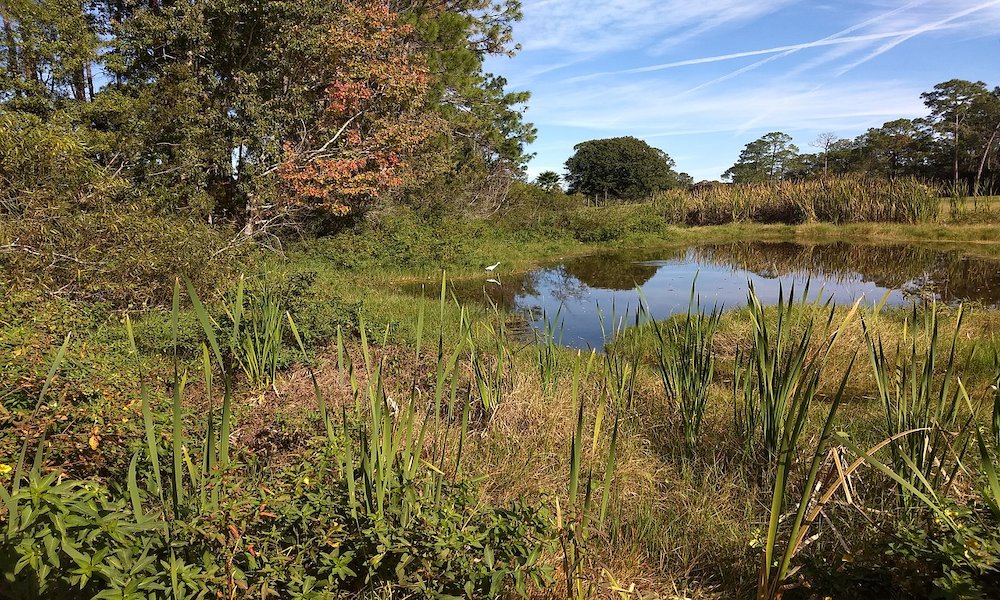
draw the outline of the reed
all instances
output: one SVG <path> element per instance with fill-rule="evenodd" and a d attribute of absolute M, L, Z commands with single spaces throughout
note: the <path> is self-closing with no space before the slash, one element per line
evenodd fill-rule
<path fill-rule="evenodd" d="M 695 458 L 698 447 L 698 441 L 715 371 L 714 338 L 722 311 L 716 306 L 707 312 L 701 308 L 701 300 L 695 293 L 697 277 L 692 285 L 688 309 L 683 318 L 663 324 L 650 317 L 647 305 L 645 310 L 647 319 L 651 322 L 658 348 L 656 364 L 667 400 L 676 406 L 680 417 L 685 447 L 685 455 L 689 460 Z"/>
<path fill-rule="evenodd" d="M 953 485 L 969 443 L 972 414 L 964 418 L 960 412 L 968 395 L 957 373 L 957 348 L 964 315 L 963 307 L 958 307 L 955 325 L 949 340 L 941 340 L 939 312 L 935 303 L 920 311 L 914 306 L 893 351 L 887 351 L 882 337 L 876 330 L 878 311 L 869 320 L 862 319 L 868 351 L 884 415 L 886 436 L 893 440 L 890 446 L 895 472 L 909 474 L 909 484 L 931 491 L 938 491 Z M 910 498 L 907 487 L 901 490 L 901 497 L 907 504 Z"/>
<path fill-rule="evenodd" d="M 790 181 L 706 186 L 695 190 L 681 209 L 682 199 L 673 194 L 665 195 L 657 203 L 665 218 L 694 225 L 715 225 L 736 222 L 782 223 L 827 222 L 833 223 L 880 222 L 918 223 L 934 220 L 938 216 L 940 192 L 937 188 L 912 178 L 885 179 L 859 176 L 845 176 L 818 180 Z"/>
<path fill-rule="evenodd" d="M 590 545 L 595 531 L 604 528 L 612 493 L 618 451 L 619 421 L 616 417 L 609 437 L 608 448 L 603 460 L 603 477 L 599 476 L 599 483 L 595 484 L 593 467 L 588 469 L 586 477 L 583 476 L 585 454 L 587 445 L 585 427 L 585 398 L 580 395 L 581 387 L 588 379 L 594 363 L 595 353 L 591 352 L 585 359 L 578 354 L 572 380 L 571 398 L 576 420 L 571 440 L 570 455 L 568 461 L 568 496 L 564 511 L 557 497 L 556 502 L 556 530 L 562 550 L 562 564 L 566 582 L 567 596 L 572 600 L 581 600 L 594 597 L 600 585 L 592 560 L 593 549 Z M 598 416 L 593 425 L 591 455 L 595 454 L 602 436 L 603 420 Z M 600 497 L 599 507 L 595 512 L 594 497 Z M 584 488 L 581 498 L 581 484 Z"/>
<path fill-rule="evenodd" d="M 511 370 L 514 364 L 514 350 L 506 330 L 505 317 L 497 306 L 492 305 L 492 319 L 475 323 L 466 318 L 461 325 L 466 334 L 465 342 L 468 347 L 469 359 L 476 388 L 478 392 L 483 414 L 489 417 L 495 412 L 512 387 Z"/>
<path fill-rule="evenodd" d="M 820 497 L 817 490 L 829 488 L 833 479 L 840 478 L 834 490 L 843 482 L 843 469 L 839 468 L 836 451 L 827 453 L 834 438 L 833 425 L 854 363 L 853 359 L 843 374 L 839 387 L 830 404 L 817 444 L 809 454 L 803 438 L 812 405 L 819 395 L 823 370 L 837 339 L 853 320 L 860 308 L 857 301 L 838 324 L 834 323 L 835 308 L 830 304 L 808 303 L 808 284 L 799 302 L 794 301 L 794 288 L 787 299 L 779 292 L 776 323 L 773 329 L 765 318 L 764 311 L 751 286 L 749 293 L 750 312 L 753 323 L 753 342 L 742 378 L 755 383 L 746 385 L 745 403 L 753 408 L 745 409 L 752 417 L 752 422 L 744 423 L 741 430 L 745 435 L 758 432 L 767 469 L 771 476 L 772 495 L 757 592 L 758 600 L 781 598 L 784 584 L 798 569 L 791 563 L 806 543 L 807 532 L 819 513 L 832 496 L 832 491 Z M 807 472 L 798 486 L 791 485 L 795 470 L 802 455 L 809 456 Z M 825 325 L 817 329 L 813 312 L 826 312 Z M 816 486 L 823 466 L 827 464 L 823 487 Z M 792 321 L 795 314 L 801 315 L 797 324 Z M 783 535 L 779 531 L 783 523 L 787 527 Z M 817 345 L 812 344 L 813 336 L 819 337 Z M 789 506 L 794 512 L 790 515 L 785 513 Z"/>
<path fill-rule="evenodd" d="M 628 319 L 628 308 L 622 316 L 618 314 L 613 303 L 609 316 L 605 314 L 598 305 L 597 311 L 604 341 L 603 366 L 603 393 L 610 401 L 616 415 L 633 422 L 636 415 L 635 397 L 636 383 L 640 365 L 640 349 L 638 337 L 622 335 L 629 323 L 636 327 L 640 324 L 642 312 L 641 307 L 635 310 L 633 318 Z"/>
<path fill-rule="evenodd" d="M 789 420 L 789 415 L 802 412 L 801 404 L 808 405 L 817 392 L 823 367 L 843 326 L 833 329 L 835 312 L 829 301 L 808 301 L 808 283 L 799 301 L 795 300 L 794 285 L 786 297 L 783 287 L 779 291 L 773 323 L 751 285 L 748 294 L 748 309 L 752 327 L 750 349 L 746 354 L 738 355 L 734 370 L 734 424 L 737 437 L 742 440 L 745 451 L 752 456 L 761 453 L 763 464 L 773 464 L 779 455 L 786 436 L 797 438 L 805 421 Z M 856 303 L 847 315 L 852 318 L 857 312 L 860 303 Z M 826 313 L 826 319 L 817 323 L 815 312 Z"/>
<path fill-rule="evenodd" d="M 251 385 L 257 388 L 262 388 L 273 384 L 282 347 L 285 319 L 283 306 L 278 296 L 264 281 L 253 289 L 247 290 L 245 286 L 245 280 L 242 276 L 238 282 L 236 291 L 225 309 L 232 326 L 231 338 L 235 357 Z"/>
<path fill-rule="evenodd" d="M 560 374 L 559 372 L 563 341 L 563 323 L 561 317 L 562 311 L 561 307 L 551 319 L 543 310 L 542 317 L 543 326 L 541 331 L 535 330 L 535 345 L 537 353 L 537 358 L 539 378 L 542 393 L 547 397 L 552 397 L 557 387 Z"/>

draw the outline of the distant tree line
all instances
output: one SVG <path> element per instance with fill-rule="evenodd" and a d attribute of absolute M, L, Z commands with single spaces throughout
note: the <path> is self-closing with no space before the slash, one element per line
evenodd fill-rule
<path fill-rule="evenodd" d="M 746 145 L 736 163 L 723 175 L 724 179 L 738 183 L 759 182 L 789 179 L 805 179 L 856 173 L 892 178 L 906 176 L 951 183 L 957 193 L 998 193 L 1000 185 L 1000 86 L 990 90 L 987 84 L 956 79 L 937 84 L 933 90 L 921 95 L 929 111 L 927 118 L 893 120 L 851 139 L 840 139 L 833 133 L 823 133 L 812 143 L 819 151 L 806 154 L 792 143 L 792 137 L 782 132 L 772 132 Z"/>

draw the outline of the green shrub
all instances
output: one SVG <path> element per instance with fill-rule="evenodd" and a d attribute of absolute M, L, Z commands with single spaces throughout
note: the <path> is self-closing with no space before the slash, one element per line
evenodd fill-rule
<path fill-rule="evenodd" d="M 630 235 L 660 233 L 666 225 L 662 217 L 651 204 L 626 204 L 598 208 L 588 207 L 577 209 L 569 215 L 569 226 L 577 240 L 584 242 L 604 242 L 620 240 Z"/>
<path fill-rule="evenodd" d="M 958 599 L 991 598 L 1000 588 L 1000 531 L 995 520 L 986 515 L 973 512 L 968 506 L 950 503 L 945 509 L 955 521 L 957 527 L 950 527 L 939 520 L 927 516 L 912 522 L 901 522 L 897 526 L 892 539 L 884 552 L 895 568 L 889 570 L 897 587 L 909 597 L 925 597 Z"/>
<path fill-rule="evenodd" d="M 317 271 L 296 271 L 282 276 L 271 274 L 272 280 L 269 284 L 294 320 L 304 344 L 309 348 L 319 348 L 335 340 L 338 329 L 352 332 L 358 330 L 358 319 L 361 308 L 361 302 L 352 303 L 346 302 L 333 292 L 319 292 L 316 287 Z M 286 332 L 285 341 L 288 348 L 295 348 L 293 341 Z"/>
<path fill-rule="evenodd" d="M 271 488 L 272 493 L 261 498 L 274 518 L 263 519 L 243 536 L 254 545 L 257 556 L 242 555 L 239 561 L 251 587 L 259 588 L 263 583 L 283 596 L 294 596 L 307 581 L 312 589 L 347 598 L 353 590 L 397 587 L 419 597 L 496 597 L 500 592 L 542 585 L 550 575 L 540 561 L 543 544 L 549 536 L 549 517 L 529 503 L 517 501 L 504 508 L 482 506 L 476 487 L 466 482 L 448 483 L 434 494 L 427 494 L 417 482 L 408 482 L 403 478 L 392 477 L 383 511 L 352 502 L 345 479 L 334 470 L 315 467 L 336 462 L 334 456 L 320 449 L 308 460 L 282 474 L 282 481 Z M 362 472 L 358 464 L 358 489 L 363 489 Z M 410 500 L 401 502 L 405 494 Z"/>
<path fill-rule="evenodd" d="M 231 281 L 235 265 L 249 266 L 250 247 L 230 248 L 231 232 L 181 217 L 162 216 L 139 208 L 125 208 L 98 211 L 63 213 L 50 220 L 20 219 L 0 219 L 0 248 L 7 247 L 8 251 L 0 253 L 0 263 L 8 280 L 18 287 L 57 290 L 62 294 L 94 301 L 108 302 L 117 307 L 137 307 L 168 304 L 173 280 L 178 277 L 190 278 L 199 289 L 217 291 L 225 281 Z"/>
<path fill-rule="evenodd" d="M 136 517 L 123 497 L 114 497 L 105 487 L 90 481 L 62 480 L 57 472 L 42 476 L 33 471 L 22 487 L 12 494 L 0 493 L 6 507 L 5 530 L 0 539 L 0 566 L 5 598 L 194 598 L 217 575 L 218 565 L 212 552 L 197 553 L 194 547 L 181 548 L 181 554 L 194 557 L 189 563 L 172 551 L 164 522 L 151 516 Z"/>

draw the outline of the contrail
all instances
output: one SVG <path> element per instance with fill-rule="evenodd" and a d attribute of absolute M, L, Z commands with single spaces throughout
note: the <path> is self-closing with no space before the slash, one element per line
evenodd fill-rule
<path fill-rule="evenodd" d="M 995 5 L 1000 4 L 1000 0 L 992 0 L 962 11 L 942 20 L 917 28 L 910 32 L 900 35 L 899 39 L 894 40 L 879 47 L 873 52 L 861 59 L 845 66 L 838 71 L 835 75 L 840 76 L 890 50 L 916 36 L 941 28 L 951 22 Z"/>
<path fill-rule="evenodd" d="M 813 43 L 818 44 L 838 40 L 844 40 L 843 36 L 925 3 L 929 0 L 915 0 L 902 6 L 859 23 L 823 38 Z M 745 73 L 756 69 L 772 61 L 789 56 L 806 48 L 814 45 L 790 49 L 743 67 L 737 70 L 689 89 L 682 93 L 682 95 L 694 92 L 709 86 L 729 80 Z"/>
<path fill-rule="evenodd" d="M 565 82 L 575 82 L 609 75 L 653 72 L 687 66 L 719 62 L 741 58 L 795 51 L 811 48 L 885 39 L 909 35 L 915 35 L 925 32 L 925 28 L 918 29 L 878 33 L 855 36 L 829 38 L 798 44 L 712 56 L 660 64 L 617 71 L 600 72 L 566 79 Z M 994 3 L 1000 3 L 1000 0 L 994 0 Z"/>

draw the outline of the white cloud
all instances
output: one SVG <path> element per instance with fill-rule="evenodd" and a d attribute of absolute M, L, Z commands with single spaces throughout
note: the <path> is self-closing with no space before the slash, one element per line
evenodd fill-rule
<path fill-rule="evenodd" d="M 782 58 L 801 50 L 847 44 L 855 45 L 860 43 L 914 35 L 927 31 L 922 29 L 918 30 L 883 32 L 856 36 L 840 37 L 830 37 L 803 43 L 689 59 L 615 71 L 606 71 L 568 78 L 566 82 L 583 81 L 609 75 L 623 75 L 649 73 L 682 67 L 728 61 L 743 58 L 767 55 L 776 55 L 742 68 L 735 73 L 740 74 L 778 58 Z M 728 75 L 718 79 L 721 81 L 732 78 Z"/>
<path fill-rule="evenodd" d="M 651 42 L 661 46 L 682 39 L 686 39 L 725 25 L 750 21 L 792 4 L 797 0 L 702 0 L 695 2 L 688 0 L 541 0 L 525 2 L 523 8 L 525 19 L 516 28 L 517 37 L 526 52 L 554 49 L 564 52 L 590 55 L 638 47 L 651 49 Z"/>
<path fill-rule="evenodd" d="M 678 166 L 705 178 L 749 139 L 767 131 L 782 130 L 807 139 L 824 130 L 851 136 L 891 119 L 926 114 L 919 95 L 934 82 L 957 76 L 938 59 L 936 43 L 962 63 L 961 77 L 991 77 L 993 56 L 964 54 L 965 40 L 1000 35 L 1000 0 L 861 0 L 822 4 L 797 0 L 525 0 L 525 19 L 514 33 L 525 49 L 514 61 L 495 67 L 513 83 L 533 91 L 528 118 L 540 128 L 538 157 L 530 170 L 559 169 L 576 142 L 597 136 L 626 135 L 663 140 L 664 149 L 677 157 L 693 156 L 693 163 Z M 913 52 L 912 68 L 899 70 L 900 61 L 876 60 L 892 52 Z"/>
<path fill-rule="evenodd" d="M 744 131 L 751 125 L 761 128 L 794 130 L 855 128 L 874 119 L 922 115 L 925 111 L 919 96 L 921 89 L 900 81 L 856 82 L 830 85 L 823 87 L 798 83 L 765 86 L 724 94 L 685 94 L 685 90 L 668 82 L 621 83 L 597 89 L 572 88 L 561 94 L 540 94 L 532 104 L 532 119 L 541 126 L 575 127 L 596 132 L 631 131 L 647 131 L 646 135 L 676 135 L 707 132 Z"/>

